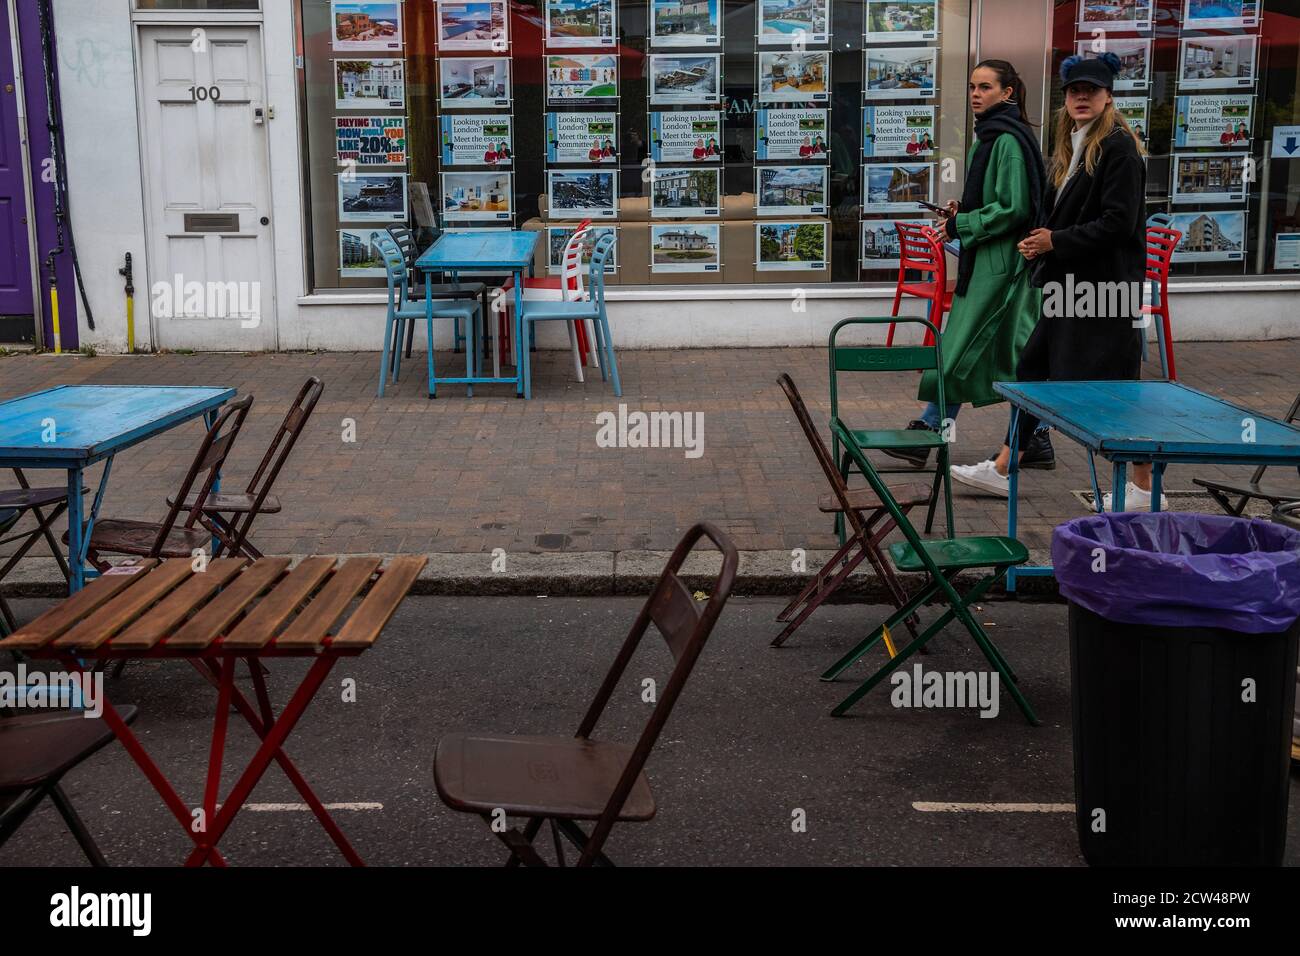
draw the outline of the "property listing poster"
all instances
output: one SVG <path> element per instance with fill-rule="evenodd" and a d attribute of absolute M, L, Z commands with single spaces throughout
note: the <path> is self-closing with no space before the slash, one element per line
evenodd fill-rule
<path fill-rule="evenodd" d="M 812 160 L 822 162 L 828 162 L 827 109 L 758 109 L 755 116 L 756 160 Z"/>
<path fill-rule="evenodd" d="M 546 148 L 547 162 L 551 164 L 586 163 L 616 165 L 618 161 L 617 113 L 611 112 L 552 112 L 546 114 Z"/>
<path fill-rule="evenodd" d="M 1254 95 L 1242 93 L 1192 96 L 1176 96 L 1174 133 L 1176 147 L 1184 148 L 1205 147 L 1249 147 L 1252 126 Z"/>
<path fill-rule="evenodd" d="M 375 165 L 405 165 L 407 161 L 406 117 L 364 116 L 338 116 L 336 120 L 336 150 L 339 163 L 354 162 L 358 166 Z"/>
<path fill-rule="evenodd" d="M 469 114 L 461 115 L 445 113 L 441 117 L 441 161 L 444 166 L 486 165 L 499 167 L 512 165 L 514 152 L 511 115 L 505 114 Z"/>
<path fill-rule="evenodd" d="M 705 111 L 650 112 L 650 151 L 653 162 L 714 162 L 722 159 L 722 111 Z"/>
<path fill-rule="evenodd" d="M 909 106 L 868 106 L 863 108 L 863 157 L 929 155 L 935 149 L 935 107 L 931 105 Z"/>
<path fill-rule="evenodd" d="M 1145 144 L 1147 140 L 1149 121 L 1149 98 L 1145 96 L 1114 96 L 1114 103 L 1115 109 L 1126 121 L 1140 140 Z"/>

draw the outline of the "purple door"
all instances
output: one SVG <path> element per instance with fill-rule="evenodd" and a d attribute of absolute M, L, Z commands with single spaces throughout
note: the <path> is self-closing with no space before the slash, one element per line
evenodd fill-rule
<path fill-rule="evenodd" d="M 33 293 L 31 282 L 28 235 L 17 109 L 18 109 L 8 17 L 0 13 L 0 316 L 33 316 Z"/>

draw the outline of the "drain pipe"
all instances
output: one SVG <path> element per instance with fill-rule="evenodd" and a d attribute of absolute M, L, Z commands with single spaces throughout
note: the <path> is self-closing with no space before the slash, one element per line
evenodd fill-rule
<path fill-rule="evenodd" d="M 128 251 L 125 255 L 124 267 L 118 270 L 120 275 L 125 277 L 126 314 L 127 346 L 127 354 L 133 354 L 135 350 L 134 339 L 134 290 L 132 272 L 132 254 Z"/>

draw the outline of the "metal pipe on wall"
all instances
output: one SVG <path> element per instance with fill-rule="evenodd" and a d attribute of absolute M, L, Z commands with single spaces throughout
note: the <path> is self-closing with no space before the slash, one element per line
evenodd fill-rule
<path fill-rule="evenodd" d="M 33 173 L 29 148 L 29 133 L 21 46 L 19 42 L 19 33 L 16 4 L 6 3 L 12 57 L 15 91 L 15 106 L 20 142 L 20 156 L 22 172 L 28 241 L 28 252 L 34 323 L 34 341 L 39 347 L 44 345 L 43 308 L 44 301 L 41 290 L 37 226 L 35 207 L 35 195 L 32 187 Z"/>

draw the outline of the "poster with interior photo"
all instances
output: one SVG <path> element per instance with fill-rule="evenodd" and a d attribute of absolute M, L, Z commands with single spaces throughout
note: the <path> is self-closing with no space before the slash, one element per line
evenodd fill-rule
<path fill-rule="evenodd" d="M 755 111 L 755 158 L 760 161 L 771 160 L 801 160 L 826 163 L 829 157 L 827 125 L 829 110 L 814 108 L 764 108 Z"/>
<path fill-rule="evenodd" d="M 548 47 L 614 47 L 616 43 L 616 0 L 545 0 L 544 8 L 545 22 L 545 40 Z"/>
<path fill-rule="evenodd" d="M 386 271 L 382 257 L 375 239 L 388 236 L 385 228 L 341 228 L 339 232 L 339 278 L 363 278 L 386 277 Z"/>
<path fill-rule="evenodd" d="M 755 261 L 757 271 L 823 271 L 827 268 L 829 223 L 825 221 L 755 223 L 756 254 Z"/>
<path fill-rule="evenodd" d="M 757 217 L 823 216 L 827 214 L 827 192 L 828 166 L 799 165 L 795 166 L 761 166 L 754 168 L 757 198 Z"/>
<path fill-rule="evenodd" d="M 650 140 L 650 157 L 654 163 L 707 162 L 718 162 L 722 160 L 722 112 L 717 110 L 704 111 L 678 111 L 668 112 L 654 111 L 649 114 Z"/>
<path fill-rule="evenodd" d="M 572 226 L 553 226 L 547 228 L 548 262 L 548 276 L 562 276 L 563 253 L 576 228 Z M 585 288 L 586 277 L 596 242 L 605 235 L 617 235 L 617 229 L 614 225 L 600 226 L 593 225 L 588 228 L 581 242 L 581 271 Z M 604 266 L 604 273 L 609 276 L 617 272 L 618 247 L 616 243 L 611 249 Z"/>
<path fill-rule="evenodd" d="M 407 161 L 407 144 L 406 121 L 405 116 L 357 116 L 336 116 L 336 159 L 340 164 L 353 163 L 358 166 L 387 165 L 405 165 Z"/>
<path fill-rule="evenodd" d="M 440 118 L 440 152 L 442 166 L 482 166 L 508 167 L 513 165 L 514 153 L 512 118 L 509 114 L 465 114 L 443 113 Z"/>
<path fill-rule="evenodd" d="M 937 90 L 937 47 L 881 47 L 864 50 L 864 100 L 928 98 L 934 96 Z"/>
<path fill-rule="evenodd" d="M 607 105 L 612 108 L 617 107 L 618 91 L 618 68 L 616 55 L 549 55 L 545 58 L 546 66 L 546 97 L 549 104 L 596 105 Z"/>
<path fill-rule="evenodd" d="M 1152 41 L 1148 38 L 1125 38 L 1107 37 L 1106 45 L 1107 51 L 1115 54 L 1121 62 L 1121 70 L 1114 82 L 1115 92 L 1147 90 L 1150 80 L 1150 64 Z M 1092 50 L 1093 40 L 1079 40 L 1076 45 L 1077 54 L 1086 58 L 1094 58 L 1099 54 Z"/>
<path fill-rule="evenodd" d="M 614 171 L 591 171 L 551 170 L 547 172 L 548 219 L 616 218 L 618 207 L 618 173 Z"/>
<path fill-rule="evenodd" d="M 721 42 L 720 0 L 649 0 L 651 16 L 650 31 L 650 47 L 655 48 L 683 46 L 690 47 L 718 47 Z"/>
<path fill-rule="evenodd" d="M 827 102 L 829 98 L 830 70 L 830 58 L 828 52 L 758 52 L 758 99 L 760 103 L 781 102 Z"/>
<path fill-rule="evenodd" d="M 913 42 L 932 42 L 938 38 L 938 0 L 864 0 L 866 43 Z"/>
<path fill-rule="evenodd" d="M 380 2 L 331 0 L 331 44 L 334 51 L 344 53 L 359 51 L 401 51 L 404 43 L 403 34 L 402 3 L 397 0 L 384 0 Z"/>
<path fill-rule="evenodd" d="M 1179 40 L 1179 56 L 1178 83 L 1180 90 L 1228 89 L 1251 87 L 1255 84 L 1258 37 L 1253 35 L 1212 37 L 1185 37 Z"/>
<path fill-rule="evenodd" d="M 438 34 L 438 51 L 491 51 L 502 53 L 507 51 L 509 44 L 508 26 L 509 22 L 507 0 L 437 0 Z"/>
<path fill-rule="evenodd" d="M 1239 29 L 1256 27 L 1261 19 L 1260 0 L 1184 0 L 1182 26 L 1182 31 L 1196 31 L 1210 29 Z"/>
<path fill-rule="evenodd" d="M 338 175 L 338 218 L 340 222 L 396 221 L 406 219 L 407 199 L 407 175 L 403 173 L 357 173 Z"/>
<path fill-rule="evenodd" d="M 386 109 L 405 110 L 405 61 L 401 59 L 339 59 L 334 61 L 335 75 L 335 107 L 341 110 Z"/>
<path fill-rule="evenodd" d="M 1170 183 L 1170 201 L 1175 204 L 1244 204 L 1246 196 L 1245 169 L 1248 153 L 1216 152 L 1198 152 L 1194 153 L 1175 153 L 1172 157 L 1172 167 Z"/>
<path fill-rule="evenodd" d="M 1183 237 L 1171 256 L 1171 262 L 1243 261 L 1245 249 L 1245 211 L 1202 211 L 1173 213 L 1170 227 L 1183 233 Z"/>
<path fill-rule="evenodd" d="M 493 107 L 508 107 L 511 103 L 511 60 L 507 57 L 482 58 L 468 57 L 442 57 L 438 59 L 440 90 L 440 102 L 443 109 L 459 109 Z"/>
<path fill-rule="evenodd" d="M 721 169 L 717 167 L 692 166 L 688 167 L 667 167 L 655 165 L 651 169 L 651 194 L 649 210 L 651 218 L 676 218 L 715 217 L 720 214 L 721 192 Z"/>
<path fill-rule="evenodd" d="M 511 173 L 491 171 L 487 172 L 460 172 L 440 174 L 442 191 L 442 220 L 506 221 L 513 219 L 513 182 Z"/>
<path fill-rule="evenodd" d="M 757 0 L 758 32 L 759 45 L 804 46 L 828 43 L 829 37 L 830 11 L 830 0 Z"/>
<path fill-rule="evenodd" d="M 909 106 L 866 106 L 863 110 L 863 156 L 867 158 L 891 156 L 928 156 L 935 150 L 935 107 L 931 105 L 913 105 Z"/>
<path fill-rule="evenodd" d="M 1114 96 L 1114 103 L 1115 109 L 1126 121 L 1141 141 L 1145 144 L 1147 140 L 1149 125 L 1149 98 L 1145 96 Z"/>
<path fill-rule="evenodd" d="M 913 225 L 933 225 L 932 221 L 925 219 L 894 220 L 889 219 L 864 220 L 861 224 L 860 263 L 861 269 L 897 269 L 900 264 L 900 239 L 895 221 Z"/>
<path fill-rule="evenodd" d="M 595 164 L 618 165 L 617 112 L 551 112 L 546 114 L 546 156 L 548 164 Z"/>
<path fill-rule="evenodd" d="M 670 225 L 651 225 L 651 272 L 656 274 L 675 273 L 718 273 L 720 269 L 720 224 L 677 223 Z"/>
<path fill-rule="evenodd" d="M 863 213 L 919 212 L 918 201 L 934 202 L 934 163 L 919 164 L 872 164 L 863 166 L 862 209 Z"/>
<path fill-rule="evenodd" d="M 650 54 L 647 58 L 649 101 L 652 105 L 679 104 L 716 104 L 721 100 L 721 54 Z"/>
<path fill-rule="evenodd" d="M 1079 0 L 1078 23 L 1080 32 L 1090 34 L 1095 30 L 1102 30 L 1107 32 L 1148 31 L 1152 25 L 1153 0 Z"/>
<path fill-rule="evenodd" d="M 1250 149 L 1255 94 L 1236 94 L 1230 93 L 1194 96 L 1181 95 L 1175 98 L 1174 142 L 1175 148 L 1192 148 L 1209 147 Z"/>

